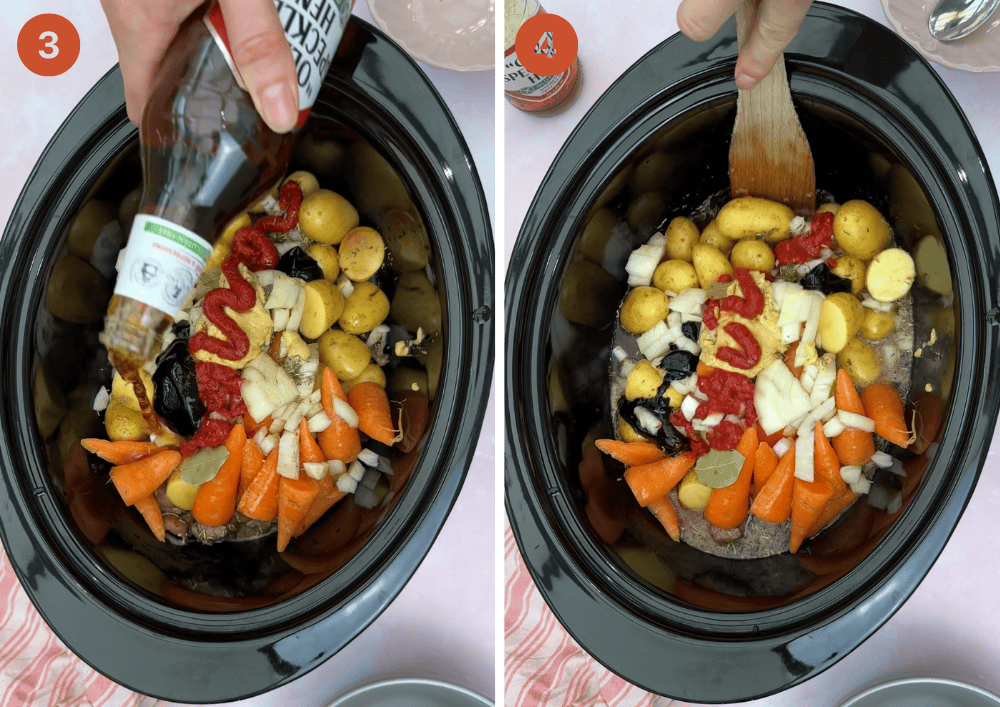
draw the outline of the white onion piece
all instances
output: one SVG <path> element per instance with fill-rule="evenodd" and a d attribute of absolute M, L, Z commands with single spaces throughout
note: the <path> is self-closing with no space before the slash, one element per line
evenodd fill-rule
<path fill-rule="evenodd" d="M 785 344 L 790 344 L 800 339 L 802 328 L 800 322 L 793 322 L 781 327 L 782 341 Z"/>
<path fill-rule="evenodd" d="M 875 424 L 874 420 L 858 414 L 849 412 L 845 410 L 839 410 L 836 417 L 847 427 L 855 428 L 870 433 L 875 431 Z"/>
<path fill-rule="evenodd" d="M 629 286 L 649 286 L 654 270 L 662 259 L 665 248 L 665 242 L 658 242 L 654 244 L 647 244 L 639 247 L 630 254 L 625 269 L 629 275 L 628 282 Z"/>
<path fill-rule="evenodd" d="M 707 294 L 704 289 L 696 288 L 690 288 L 682 291 L 672 298 L 668 305 L 669 310 L 686 314 L 696 315 L 701 318 L 703 312 L 704 304 L 707 299 Z"/>
<path fill-rule="evenodd" d="M 93 410 L 99 412 L 104 410 L 108 407 L 110 400 L 110 393 L 103 385 L 96 395 L 93 404 Z"/>
<path fill-rule="evenodd" d="M 641 427 L 647 432 L 654 435 L 662 427 L 662 423 L 652 412 L 642 407 L 635 407 L 634 412 L 635 416 Z"/>
<path fill-rule="evenodd" d="M 286 432 L 297 431 L 301 422 L 305 417 L 310 404 L 307 400 L 302 400 L 294 409 L 288 418 L 283 428 Z"/>
<path fill-rule="evenodd" d="M 881 451 L 877 451 L 872 454 L 871 461 L 874 464 L 879 468 L 888 469 L 893 466 L 893 456 Z"/>
<path fill-rule="evenodd" d="M 707 427 L 711 428 L 716 426 L 723 421 L 724 417 L 724 413 L 712 413 L 701 422 Z"/>
<path fill-rule="evenodd" d="M 800 321 L 800 311 L 807 302 L 804 291 L 801 287 L 793 288 L 790 286 L 786 286 L 778 320 L 776 325 L 782 327 L 795 322 Z"/>
<path fill-rule="evenodd" d="M 847 484 L 852 485 L 857 484 L 861 477 L 862 467 L 859 465 L 850 465 L 841 467 L 840 472 L 841 477 Z"/>
<path fill-rule="evenodd" d="M 669 311 L 666 321 L 669 328 L 678 327 L 681 325 L 681 316 L 680 312 L 674 311 Z"/>
<path fill-rule="evenodd" d="M 897 490 L 890 494 L 886 509 L 887 513 L 894 514 L 901 509 L 902 497 L 901 492 Z"/>
<path fill-rule="evenodd" d="M 304 462 L 302 465 L 304 473 L 311 478 L 317 480 L 322 480 L 329 472 L 327 463 L 323 462 Z"/>
<path fill-rule="evenodd" d="M 359 422 L 358 415 L 348 403 L 332 395 L 334 414 L 342 419 L 352 428 L 356 428 Z"/>
<path fill-rule="evenodd" d="M 698 356 L 701 352 L 701 348 L 699 344 L 682 335 L 672 342 L 681 350 L 683 350 Z"/>
<path fill-rule="evenodd" d="M 868 494 L 872 485 L 869 479 L 862 476 L 856 483 L 850 485 L 851 490 L 855 493 L 863 495 Z"/>
<path fill-rule="evenodd" d="M 336 479 L 336 485 L 339 491 L 346 494 L 352 494 L 356 491 L 358 482 L 349 475 L 350 474 L 343 473 Z"/>
<path fill-rule="evenodd" d="M 809 227 L 805 219 L 801 216 L 794 216 L 789 223 L 789 229 L 792 235 L 795 236 L 801 235 L 807 231 Z"/>
<path fill-rule="evenodd" d="M 309 418 L 307 424 L 311 433 L 316 434 L 325 430 L 332 424 L 332 422 L 325 412 L 322 410 Z"/>
<path fill-rule="evenodd" d="M 301 323 L 305 305 L 306 297 L 304 288 L 300 288 L 299 295 L 294 305 L 290 311 L 290 316 L 285 328 L 288 331 L 297 332 Z"/>
<path fill-rule="evenodd" d="M 261 441 L 258 446 L 259 446 L 262 453 L 266 456 L 278 445 L 278 439 L 276 435 L 268 434 Z"/>
<path fill-rule="evenodd" d="M 625 360 L 627 357 L 627 355 L 624 348 L 621 345 L 613 347 L 612 352 L 614 358 L 620 362 Z"/>
<path fill-rule="evenodd" d="M 842 433 L 847 427 L 840 421 L 839 417 L 834 417 L 825 423 L 823 429 L 826 436 L 831 439 Z"/>
<path fill-rule="evenodd" d="M 907 474 L 901 463 L 900 459 L 893 458 L 892 463 L 890 467 L 888 467 L 889 471 L 898 476 L 906 478 Z"/>
<path fill-rule="evenodd" d="M 682 379 L 673 381 L 671 385 L 677 392 L 686 395 L 695 390 L 698 378 L 697 373 L 693 373 L 689 376 Z"/>
<path fill-rule="evenodd" d="M 637 342 L 640 350 L 645 357 L 651 360 L 664 355 L 668 352 L 672 341 L 666 322 L 660 321 L 647 331 L 638 337 Z"/>
<path fill-rule="evenodd" d="M 376 469 L 367 469 L 359 484 L 364 487 L 371 489 L 375 488 L 381 475 Z"/>
<path fill-rule="evenodd" d="M 363 477 L 366 470 L 359 461 L 355 460 L 347 467 L 346 473 L 352 478 L 359 482 L 360 482 Z"/>
<path fill-rule="evenodd" d="M 810 482 L 814 480 L 814 434 L 807 423 L 802 425 L 799 430 L 798 436 L 795 443 L 795 467 L 794 476 L 799 479 Z"/>
<path fill-rule="evenodd" d="M 889 500 L 889 492 L 885 487 L 876 484 L 871 486 L 868 493 L 868 502 L 870 506 L 880 510 L 886 510 Z"/>
<path fill-rule="evenodd" d="M 267 428 L 262 427 L 257 430 L 254 436 L 254 441 L 257 446 L 260 447 L 263 441 L 268 434 Z"/>
<path fill-rule="evenodd" d="M 806 391 L 811 396 L 818 372 L 818 367 L 814 365 L 808 365 L 804 367 L 800 380 L 800 383 Z"/>
<path fill-rule="evenodd" d="M 680 409 L 685 418 L 689 421 L 693 419 L 697 409 L 700 405 L 700 401 L 690 395 L 687 395 L 682 402 Z"/>
<path fill-rule="evenodd" d="M 370 509 L 374 508 L 378 505 L 379 501 L 378 497 L 372 489 L 363 486 L 359 484 L 355 491 L 354 498 L 355 504 L 363 508 Z"/>
<path fill-rule="evenodd" d="M 347 466 L 343 461 L 337 460 L 329 460 L 326 464 L 331 476 L 338 476 L 345 473 Z"/>
<path fill-rule="evenodd" d="M 285 432 L 280 438 L 278 446 L 277 474 L 290 479 L 297 479 L 299 475 L 299 437 L 297 432 Z"/>
<path fill-rule="evenodd" d="M 837 373 L 835 358 L 833 354 L 826 354 L 820 359 L 819 364 L 816 368 L 817 371 L 814 384 L 810 394 L 810 404 L 817 405 L 830 396 L 835 382 Z"/>
<path fill-rule="evenodd" d="M 779 459 L 785 455 L 790 449 L 793 443 L 791 438 L 787 437 L 783 437 L 777 441 L 772 448 L 774 452 Z"/>
<path fill-rule="evenodd" d="M 380 456 L 375 452 L 368 449 L 362 449 L 358 456 L 358 460 L 368 467 L 374 468 L 378 466 Z"/>
<path fill-rule="evenodd" d="M 284 412 L 280 412 L 275 415 L 268 429 L 269 433 L 276 434 L 284 428 L 285 421 Z M 287 409 L 287 405 L 286 408 L 282 408 L 283 411 Z"/>

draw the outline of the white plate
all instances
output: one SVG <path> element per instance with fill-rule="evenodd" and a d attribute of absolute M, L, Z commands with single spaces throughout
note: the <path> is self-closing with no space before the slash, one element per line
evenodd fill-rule
<path fill-rule="evenodd" d="M 493 70 L 495 62 L 494 10 L 495 0 L 367 0 L 372 17 L 377 24 L 412 57 L 438 67 L 459 71 Z"/>
<path fill-rule="evenodd" d="M 969 36 L 957 41 L 941 42 L 931 37 L 927 19 L 938 0 L 881 0 L 887 19 L 896 31 L 926 58 L 949 68 L 977 72 L 989 72 L 1000 71 L 1000 12 L 995 13 L 985 24 Z"/>
<path fill-rule="evenodd" d="M 886 683 L 869 689 L 844 702 L 840 707 L 1000 707 L 1000 697 L 973 686 L 953 681 L 933 678 L 913 678 Z"/>
<path fill-rule="evenodd" d="M 494 703 L 472 691 L 453 685 L 437 681 L 421 679 L 399 679 L 371 684 L 357 689 L 333 701 L 328 707 L 494 707 Z"/>

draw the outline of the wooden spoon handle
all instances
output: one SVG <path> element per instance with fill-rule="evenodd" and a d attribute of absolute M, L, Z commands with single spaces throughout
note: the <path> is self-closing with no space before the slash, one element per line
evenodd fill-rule
<path fill-rule="evenodd" d="M 798 214 L 811 216 L 815 209 L 815 168 L 809 145 L 792 103 L 784 62 L 783 54 L 768 75 L 751 89 L 739 89 L 736 119 L 730 153 L 730 178 L 733 197 L 748 195 L 763 197 L 788 204 Z M 736 11 L 739 47 L 743 48 L 756 17 L 758 0 L 745 0 Z"/>

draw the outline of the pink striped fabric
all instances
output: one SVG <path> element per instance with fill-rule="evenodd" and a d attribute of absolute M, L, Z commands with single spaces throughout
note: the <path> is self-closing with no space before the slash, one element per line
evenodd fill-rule
<path fill-rule="evenodd" d="M 504 706 L 509 707 L 665 707 L 676 703 L 672 700 L 645 692 L 609 671 L 593 659 L 571 638 L 551 612 L 531 579 L 517 548 L 509 523 L 505 523 L 505 635 Z"/>
<path fill-rule="evenodd" d="M 93 670 L 71 652 L 52 632 L 38 614 L 20 585 L 4 551 L 0 546 L 0 707 L 153 707 L 158 701 L 130 691 Z"/>

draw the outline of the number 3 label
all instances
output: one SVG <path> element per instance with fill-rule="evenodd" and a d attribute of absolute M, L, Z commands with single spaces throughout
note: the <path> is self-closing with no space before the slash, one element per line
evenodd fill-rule
<path fill-rule="evenodd" d="M 66 18 L 57 14 L 43 14 L 30 19 L 20 30 L 17 42 L 18 54 L 21 61 L 28 70 L 40 76 L 57 76 L 66 72 L 75 64 L 80 52 L 80 37 L 74 25 Z"/>

